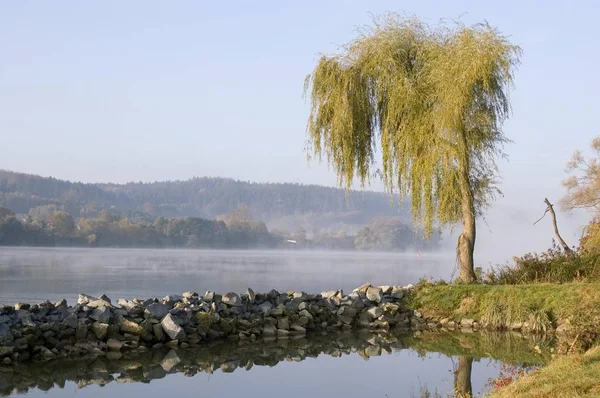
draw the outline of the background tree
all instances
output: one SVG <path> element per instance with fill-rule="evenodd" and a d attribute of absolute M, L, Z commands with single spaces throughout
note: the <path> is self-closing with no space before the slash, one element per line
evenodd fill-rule
<path fill-rule="evenodd" d="M 570 175 L 563 183 L 567 190 L 567 193 L 561 202 L 561 207 L 565 210 L 585 209 L 592 212 L 593 218 L 586 227 L 580 243 L 583 248 L 589 251 L 600 251 L 600 136 L 592 139 L 591 148 L 594 155 L 587 160 L 579 150 L 575 151 L 571 159 L 567 165 L 567 171 Z"/>
<path fill-rule="evenodd" d="M 592 211 L 595 216 L 600 216 L 600 135 L 592 140 L 591 148 L 596 156 L 586 159 L 578 149 L 573 155 L 567 166 L 567 172 L 571 174 L 563 183 L 567 190 L 567 195 L 561 200 L 561 205 L 564 210 L 585 209 Z"/>
<path fill-rule="evenodd" d="M 475 279 L 473 254 L 476 236 L 476 218 L 497 191 L 493 184 L 496 171 L 495 160 L 507 140 L 500 129 L 509 112 L 508 90 L 512 84 L 514 67 L 518 64 L 519 49 L 488 24 L 480 24 L 469 27 L 459 24 L 451 28 L 444 25 L 430 27 L 415 19 L 404 19 L 392 13 L 374 21 L 374 26 L 362 30 L 357 38 L 343 47 L 340 54 L 321 57 L 312 74 L 306 78 L 305 93 L 310 96 L 311 108 L 308 124 L 309 150 L 320 158 L 324 154 L 334 166 L 340 181 L 348 190 L 356 177 L 365 185 L 374 164 L 378 138 L 382 159 L 383 182 L 391 193 L 397 188 L 402 198 L 410 194 L 413 221 L 424 224 L 424 233 L 431 234 L 434 228 L 462 221 L 463 229 L 457 244 L 457 256 L 460 263 L 460 279 L 469 283 Z"/>
<path fill-rule="evenodd" d="M 75 225 L 73 218 L 69 213 L 61 211 L 57 211 L 52 214 L 50 220 L 52 228 L 59 237 L 64 239 L 72 237 L 74 231 Z"/>

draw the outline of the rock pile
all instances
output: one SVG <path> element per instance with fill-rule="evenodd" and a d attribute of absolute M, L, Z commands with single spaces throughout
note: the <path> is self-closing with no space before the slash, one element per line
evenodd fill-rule
<path fill-rule="evenodd" d="M 36 305 L 18 303 L 13 306 L 0 307 L 0 360 L 7 364 L 12 361 L 32 358 L 45 360 L 59 357 L 91 355 L 119 358 L 122 351 L 134 349 L 142 351 L 150 347 L 158 348 L 164 346 L 172 348 L 194 346 L 202 341 L 226 338 L 246 340 L 265 339 L 284 339 L 305 334 L 309 331 L 326 331 L 360 329 L 379 331 L 404 331 L 411 327 L 428 325 L 402 304 L 402 299 L 411 286 L 373 286 L 366 284 L 345 295 L 341 289 L 314 294 L 292 291 L 284 293 L 273 290 L 267 293 L 255 293 L 249 288 L 245 294 L 229 293 L 222 295 L 207 291 L 203 296 L 193 292 L 167 296 L 161 299 L 133 300 L 120 299 L 115 304 L 108 296 L 93 297 L 81 294 L 76 306 L 68 306 L 65 300 L 55 303 L 46 302 Z"/>

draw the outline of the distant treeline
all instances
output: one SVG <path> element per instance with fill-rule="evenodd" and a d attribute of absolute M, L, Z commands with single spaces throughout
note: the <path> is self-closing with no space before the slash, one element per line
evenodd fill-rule
<path fill-rule="evenodd" d="M 97 218 L 103 212 L 118 213 L 131 219 L 142 217 L 153 221 L 158 217 L 174 218 L 191 217 L 214 219 L 233 210 L 240 204 L 246 204 L 254 219 L 264 221 L 267 225 L 281 229 L 294 230 L 301 226 L 309 229 L 330 227 L 334 225 L 339 229 L 352 230 L 352 226 L 362 226 L 375 217 L 401 216 L 408 217 L 407 206 L 399 208 L 397 198 L 390 198 L 386 193 L 353 191 L 347 194 L 341 189 L 321 186 L 286 183 L 253 183 L 224 178 L 194 178 L 184 181 L 170 181 L 147 183 L 107 184 L 79 183 L 8 171 L 0 170 L 0 206 L 8 207 L 18 215 L 27 215 L 31 212 L 45 212 L 49 206 L 68 212 L 75 218 Z"/>
<path fill-rule="evenodd" d="M 159 217 L 151 222 L 142 219 L 136 220 L 103 211 L 98 217 L 74 219 L 72 215 L 64 211 L 54 211 L 46 218 L 35 218 L 31 216 L 20 219 L 10 209 L 0 206 L 0 245 L 11 246 L 62 246 L 85 247 L 165 247 L 188 248 L 275 248 L 287 247 L 312 249 L 399 251 L 407 250 L 413 248 L 419 250 L 436 250 L 439 246 L 439 234 L 434 235 L 430 240 L 425 240 L 407 224 L 398 219 L 377 219 L 360 229 L 355 234 L 316 232 L 309 237 L 302 228 L 292 234 L 280 232 L 270 232 L 264 223 L 248 219 L 243 211 L 234 211 L 222 220 L 209 220 L 195 217 L 177 218 L 169 218 Z"/>

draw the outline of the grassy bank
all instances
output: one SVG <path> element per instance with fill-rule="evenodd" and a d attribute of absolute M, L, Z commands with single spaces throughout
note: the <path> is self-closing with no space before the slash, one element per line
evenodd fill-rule
<path fill-rule="evenodd" d="M 600 334 L 600 283 L 531 284 L 511 285 L 473 285 L 420 283 L 408 299 L 410 307 L 442 323 L 470 319 L 478 321 L 481 325 L 496 328 L 521 328 L 535 332 L 556 331 L 558 336 L 556 352 L 570 352 L 570 355 L 559 355 L 546 366 L 518 379 L 507 386 L 494 391 L 490 396 L 495 398 L 516 397 L 600 397 L 600 348 L 594 348 L 583 354 L 574 352 L 588 348 L 597 341 Z M 530 363 L 544 363 L 547 355 L 529 358 Z M 489 346 L 500 348 L 507 343 L 500 343 L 505 337 Z M 457 345 L 464 347 L 464 341 Z"/>
<path fill-rule="evenodd" d="M 581 339 L 594 339 L 600 329 L 600 283 L 537 284 L 509 285 L 485 285 L 435 284 L 421 283 L 409 298 L 410 307 L 419 311 L 425 316 L 438 320 L 460 321 L 462 319 L 474 319 L 482 324 L 500 328 L 514 328 L 521 324 L 524 328 L 539 332 L 556 329 L 580 336 Z"/>
<path fill-rule="evenodd" d="M 488 397 L 493 398 L 534 397 L 600 397 L 600 347 L 596 347 L 583 354 L 575 354 L 567 356 L 562 356 L 552 361 L 549 365 L 520 378 L 507 386 L 494 391 Z"/>

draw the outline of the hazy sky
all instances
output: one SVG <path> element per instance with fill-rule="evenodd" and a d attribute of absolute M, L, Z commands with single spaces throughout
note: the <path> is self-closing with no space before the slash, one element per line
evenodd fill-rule
<path fill-rule="evenodd" d="M 505 126 L 505 133 L 515 142 L 506 148 L 510 162 L 501 162 L 504 196 L 490 214 L 490 229 L 500 228 L 494 220 L 523 222 L 523 232 L 511 224 L 507 232 L 519 242 L 532 233 L 548 244 L 547 226 L 531 227 L 532 211 L 543 212 L 543 196 L 556 200 L 563 194 L 564 165 L 574 149 L 587 147 L 593 135 L 600 134 L 597 125 L 600 55 L 598 20 L 600 1 L 515 1 L 493 2 L 471 1 L 276 1 L 185 2 L 129 1 L 44 2 L 3 2 L 0 6 L 0 168 L 84 181 L 112 181 L 185 179 L 195 175 L 226 176 L 246 180 L 336 184 L 335 176 L 325 165 L 307 164 L 304 148 L 308 105 L 302 97 L 303 81 L 320 52 L 331 52 L 352 38 L 356 26 L 370 23 L 371 15 L 390 10 L 413 14 L 432 23 L 445 16 L 471 23 L 487 20 L 521 46 L 524 52 L 512 98 L 513 116 Z M 577 234 L 581 219 L 567 219 L 564 224 L 570 238 Z"/>

